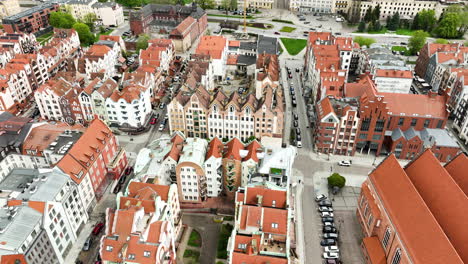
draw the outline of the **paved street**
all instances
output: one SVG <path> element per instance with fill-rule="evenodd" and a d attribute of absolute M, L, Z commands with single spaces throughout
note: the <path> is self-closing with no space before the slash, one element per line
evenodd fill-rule
<path fill-rule="evenodd" d="M 214 215 L 206 214 L 194 214 L 184 213 L 182 219 L 183 223 L 191 227 L 196 230 L 201 234 L 202 238 L 202 246 L 200 252 L 200 257 L 199 262 L 202 264 L 210 264 L 215 263 L 216 256 L 217 250 L 218 238 L 220 230 L 221 224 L 219 223 L 215 223 L 213 220 Z"/>

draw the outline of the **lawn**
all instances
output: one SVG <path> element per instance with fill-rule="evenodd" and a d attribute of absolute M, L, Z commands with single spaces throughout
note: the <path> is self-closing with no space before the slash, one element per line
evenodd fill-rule
<path fill-rule="evenodd" d="M 302 51 L 306 46 L 307 44 L 307 40 L 303 39 L 282 38 L 281 38 L 281 40 L 286 49 L 290 55 L 296 55 Z"/>
<path fill-rule="evenodd" d="M 213 14 L 208 14 L 208 16 L 217 17 L 222 17 L 235 18 L 239 18 L 243 19 L 244 17 L 245 16 L 233 15 L 229 15 Z M 247 15 L 246 18 L 249 19 L 253 19 L 254 17 L 250 15 Z"/>
<path fill-rule="evenodd" d="M 294 24 L 292 21 L 279 19 L 272 19 L 273 22 L 285 23 L 290 24 Z"/>
<path fill-rule="evenodd" d="M 192 231 L 189 238 L 188 245 L 190 246 L 197 247 L 201 247 L 202 242 L 200 234 L 195 230 L 192 230 Z"/>
<path fill-rule="evenodd" d="M 281 32 L 288 32 L 288 33 L 292 32 L 297 28 L 286 26 L 285 26 L 281 28 L 280 31 Z"/>
<path fill-rule="evenodd" d="M 199 263 L 199 260 L 200 252 L 188 249 L 186 249 L 183 256 L 185 258 L 192 259 L 187 262 L 184 261 L 184 263 L 191 263 L 196 264 L 194 263 Z"/>
<path fill-rule="evenodd" d="M 217 258 L 220 259 L 227 259 L 228 254 L 227 250 L 227 246 L 229 238 L 231 235 L 233 228 L 234 227 L 230 224 L 223 224 L 221 227 L 221 231 L 220 231 L 217 249 Z"/>
<path fill-rule="evenodd" d="M 366 33 L 371 34 L 383 34 L 387 33 L 388 30 L 385 28 L 380 29 L 382 30 L 376 31 L 369 31 Z"/>
<path fill-rule="evenodd" d="M 53 31 L 49 32 L 38 37 L 37 36 L 37 41 L 41 44 L 43 44 L 49 40 L 53 37 Z"/>
<path fill-rule="evenodd" d="M 402 46 L 392 46 L 392 50 L 395 51 L 399 51 L 397 52 L 404 51 L 404 53 L 407 49 L 406 47 Z"/>
<path fill-rule="evenodd" d="M 394 32 L 398 35 L 405 35 L 412 36 L 414 31 L 415 30 L 405 29 L 399 29 Z"/>

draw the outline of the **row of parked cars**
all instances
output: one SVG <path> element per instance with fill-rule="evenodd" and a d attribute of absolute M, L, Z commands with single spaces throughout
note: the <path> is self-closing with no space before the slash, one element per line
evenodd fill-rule
<path fill-rule="evenodd" d="M 326 195 L 321 194 L 321 195 L 316 196 L 316 200 L 318 208 L 318 212 L 321 217 L 323 225 L 322 230 L 323 234 L 323 238 L 320 243 L 324 250 L 322 257 L 323 257 L 326 264 L 337 264 L 342 262 L 339 259 L 339 249 L 337 244 L 339 237 L 339 233 L 334 223 L 334 216 L 332 204 Z"/>

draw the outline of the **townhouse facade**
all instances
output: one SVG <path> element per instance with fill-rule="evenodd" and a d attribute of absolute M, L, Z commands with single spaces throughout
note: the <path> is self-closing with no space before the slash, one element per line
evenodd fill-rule
<path fill-rule="evenodd" d="M 243 98 L 236 92 L 232 93 L 228 98 L 221 90 L 211 95 L 204 87 L 200 86 L 196 91 L 188 92 L 180 91 L 174 99 L 167 105 L 169 116 L 169 127 L 171 132 L 178 131 L 189 137 L 214 138 L 214 137 L 225 138 L 230 138 L 237 137 L 242 140 L 246 140 L 250 137 L 255 136 L 256 138 L 269 137 L 281 138 L 283 133 L 283 98 L 280 89 L 275 90 L 268 86 L 264 89 L 264 94 L 260 100 L 256 99 L 254 94 L 250 94 Z"/>
<path fill-rule="evenodd" d="M 103 80 L 113 77 L 117 72 L 116 68 L 120 58 L 121 58 L 121 50 L 118 42 L 111 41 L 100 41 L 90 47 L 85 53 L 83 57 L 79 59 L 78 64 L 78 71 L 86 75 L 88 79 L 93 79 L 98 74 L 97 76 L 101 76 Z"/>
<path fill-rule="evenodd" d="M 50 27 L 48 17 L 51 12 L 59 11 L 59 5 L 56 3 L 43 3 L 43 4 L 30 8 L 26 10 L 10 16 L 2 18 L 2 21 L 5 32 L 10 33 L 34 33 L 44 28 Z"/>
<path fill-rule="evenodd" d="M 289 2 L 289 9 L 292 11 L 296 11 L 306 13 L 335 13 L 336 8 L 335 5 L 335 1 L 329 0 L 325 1 L 311 0 L 313 1 L 301 0 L 293 0 Z"/>
<path fill-rule="evenodd" d="M 147 65 L 152 66 L 168 74 L 169 69 L 175 58 L 175 46 L 173 40 L 167 39 L 152 39 L 148 41 L 148 48 L 145 50 L 140 50 L 139 59 L 139 66 Z"/>
<path fill-rule="evenodd" d="M 124 22 L 123 7 L 116 3 L 101 3 L 96 0 L 92 0 L 80 1 L 73 0 L 65 2 L 64 8 L 70 12 L 74 18 L 79 19 L 83 19 L 86 15 L 91 14 L 95 14 L 97 19 L 97 24 L 105 26 L 119 26 Z"/>
<path fill-rule="evenodd" d="M 466 263 L 467 254 L 464 233 L 449 223 L 452 218 L 463 219 L 468 217 L 464 208 L 468 206 L 465 199 L 467 191 L 466 186 L 462 180 L 463 170 L 466 166 L 467 158 L 463 153 L 445 165 L 441 165 L 430 149 L 426 150 L 419 156 L 405 167 L 401 167 L 394 155 L 388 157 L 370 173 L 368 179 L 363 183 L 356 213 L 364 235 L 361 247 L 367 263 L 435 263 L 448 261 L 452 263 Z M 448 210 L 440 211 L 444 199 L 434 198 L 439 194 L 445 193 L 457 201 L 456 206 Z M 432 247 L 438 247 L 436 251 L 426 250 Z M 410 224 L 417 219 L 418 225 Z"/>
<path fill-rule="evenodd" d="M 208 55 L 213 65 L 213 72 L 215 79 L 219 81 L 224 80 L 226 76 L 227 60 L 228 45 L 228 41 L 225 37 L 221 36 L 202 36 L 196 50 L 195 49 L 195 54 L 202 55 Z"/>
<path fill-rule="evenodd" d="M 5 1 L 1 1 L 0 4 L 0 18 L 2 18 L 14 15 L 21 12 L 20 6 L 19 5 L 19 1 L 15 0 L 7 0 Z"/>
<path fill-rule="evenodd" d="M 278 56 L 275 54 L 259 54 L 256 62 L 255 77 L 255 95 L 257 99 L 261 99 L 264 93 L 263 88 L 267 86 L 274 87 L 279 87 L 279 65 Z"/>

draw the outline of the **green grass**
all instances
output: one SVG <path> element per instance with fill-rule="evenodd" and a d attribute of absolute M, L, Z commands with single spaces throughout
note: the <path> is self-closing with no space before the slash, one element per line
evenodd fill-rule
<path fill-rule="evenodd" d="M 216 264 L 223 264 L 225 263 L 221 261 L 217 261 Z"/>
<path fill-rule="evenodd" d="M 281 32 L 288 32 L 288 33 L 292 32 L 297 28 L 286 26 L 285 26 L 281 28 L 280 31 Z"/>
<path fill-rule="evenodd" d="M 53 37 L 53 31 L 49 32 L 38 37 L 37 36 L 37 41 L 41 44 L 43 44 L 49 40 Z"/>
<path fill-rule="evenodd" d="M 192 230 L 192 231 L 189 238 L 188 245 L 191 246 L 196 247 L 200 247 L 202 243 L 201 237 L 199 233 L 195 230 Z"/>
<path fill-rule="evenodd" d="M 296 55 L 302 51 L 306 46 L 307 44 L 307 40 L 303 39 L 282 38 L 281 38 L 281 40 L 286 49 L 290 55 Z"/>
<path fill-rule="evenodd" d="M 398 35 L 403 35 L 412 36 L 415 30 L 407 29 L 399 29 L 394 32 Z"/>
<path fill-rule="evenodd" d="M 183 257 L 191 259 L 192 260 L 188 263 L 200 263 L 198 262 L 199 260 L 200 252 L 194 250 L 186 249 L 184 252 Z"/>
<path fill-rule="evenodd" d="M 285 23 L 290 24 L 294 24 L 292 21 L 279 19 L 272 19 L 273 22 Z"/>
<path fill-rule="evenodd" d="M 223 224 L 221 227 L 221 231 L 220 231 L 217 249 L 217 258 L 220 259 L 227 259 L 228 254 L 227 250 L 227 246 L 229 238 L 231 235 L 233 228 L 234 227 L 230 224 Z"/>
<path fill-rule="evenodd" d="M 395 51 L 400 51 L 398 52 L 402 51 L 406 51 L 407 49 L 406 47 L 402 46 L 392 46 L 392 50 Z"/>
<path fill-rule="evenodd" d="M 388 30 L 385 28 L 380 29 L 382 30 L 376 31 L 369 31 L 366 33 L 371 34 L 383 34 L 387 33 Z"/>
<path fill-rule="evenodd" d="M 239 18 L 243 19 L 244 17 L 245 16 L 233 15 L 229 15 L 213 14 L 208 14 L 208 16 L 216 17 L 220 17 L 235 18 Z M 247 15 L 246 18 L 249 19 L 253 19 L 254 17 L 250 15 Z"/>

